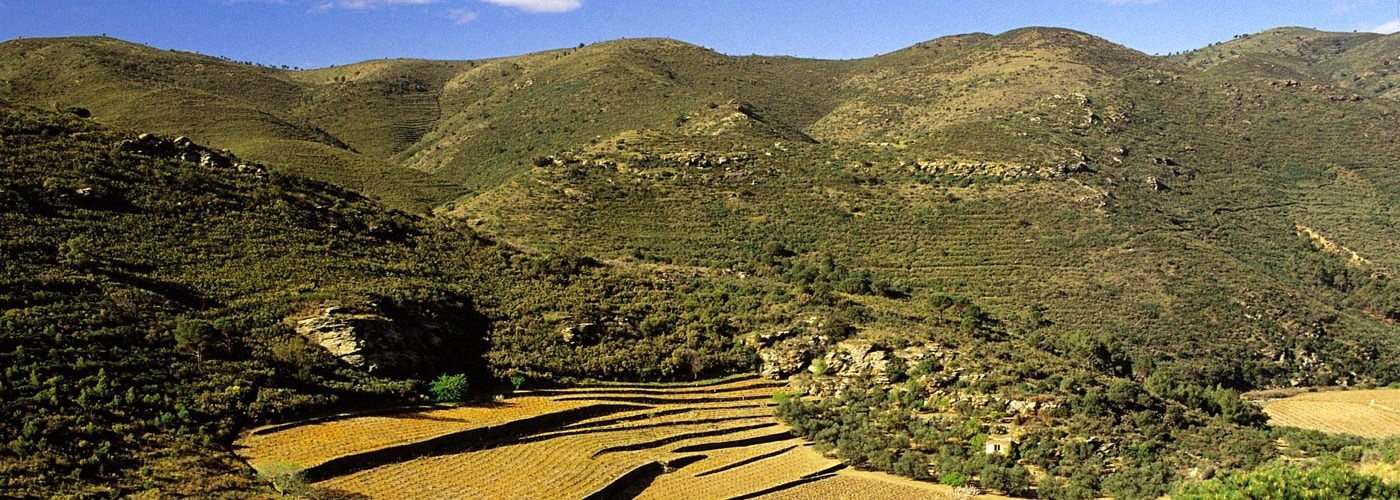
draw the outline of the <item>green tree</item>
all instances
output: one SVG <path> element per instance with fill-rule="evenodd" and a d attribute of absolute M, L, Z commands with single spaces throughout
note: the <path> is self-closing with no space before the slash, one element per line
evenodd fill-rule
<path fill-rule="evenodd" d="M 217 331 L 210 322 L 200 319 L 187 319 L 177 324 L 173 333 L 177 348 L 192 354 L 201 362 L 205 352 L 214 341 Z"/>
<path fill-rule="evenodd" d="M 924 480 L 930 478 L 929 467 L 929 457 L 922 452 L 910 450 L 900 454 L 898 459 L 893 466 L 893 471 L 898 474 L 916 479 Z"/>
<path fill-rule="evenodd" d="M 1032 477 L 1028 470 L 1018 464 L 1009 467 L 988 463 L 982 470 L 979 479 L 984 487 L 1001 491 L 1013 496 L 1022 496 L 1028 491 L 1031 485 Z"/>

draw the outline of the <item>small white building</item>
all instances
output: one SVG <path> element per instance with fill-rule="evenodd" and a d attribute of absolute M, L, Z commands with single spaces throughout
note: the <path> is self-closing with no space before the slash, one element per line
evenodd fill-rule
<path fill-rule="evenodd" d="M 1008 454 L 1015 442 L 1010 436 L 999 436 L 989 438 L 985 443 L 984 449 L 985 453 L 990 455 L 994 454 L 1003 455 Z"/>

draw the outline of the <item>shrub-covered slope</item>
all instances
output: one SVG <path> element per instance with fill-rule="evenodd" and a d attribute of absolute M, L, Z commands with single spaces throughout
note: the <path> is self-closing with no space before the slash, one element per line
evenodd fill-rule
<path fill-rule="evenodd" d="M 684 379 L 753 369 L 753 352 L 735 333 L 769 328 L 828 306 L 783 298 L 776 286 L 709 280 L 699 275 L 651 276 L 607 267 L 577 255 L 527 255 L 491 242 L 448 221 L 426 220 L 376 204 L 340 187 L 274 172 L 190 142 L 110 132 L 76 117 L 5 105 L 0 111 L 0 244 L 5 257 L 0 264 L 0 410 L 7 425 L 0 427 L 0 495 L 113 494 L 205 495 L 249 488 L 251 476 L 226 448 L 238 430 L 251 424 L 352 405 L 420 401 L 424 381 L 440 373 L 466 373 L 479 394 L 515 375 L 540 383 L 573 378 Z M 412 363 L 355 366 L 315 344 L 313 334 L 298 335 L 299 321 L 337 315 L 387 326 L 408 348 Z"/>
<path fill-rule="evenodd" d="M 1132 52 L 1079 33 L 1040 29 L 938 41 L 886 57 L 901 64 L 849 77 L 840 106 L 807 129 L 819 141 L 757 140 L 733 131 L 702 135 L 687 134 L 690 122 L 748 121 L 744 107 L 721 106 L 688 114 L 680 124 L 661 124 L 533 159 L 526 176 L 450 207 L 458 214 L 511 241 L 544 249 L 573 244 L 600 256 L 670 265 L 700 266 L 799 282 L 826 281 L 840 291 L 870 291 L 873 283 L 900 284 L 907 293 L 954 292 L 971 297 L 1002 319 L 1042 310 L 1053 336 L 1089 330 L 1124 339 L 1141 355 L 1238 387 L 1392 380 L 1395 331 L 1399 228 L 1393 210 L 1400 191 L 1392 175 L 1400 150 L 1391 100 L 1353 97 L 1340 87 L 1291 85 L 1271 67 L 1243 57 L 1199 71 Z M 960 113 L 942 114 L 928 92 L 968 85 L 946 77 L 965 74 L 983 60 L 988 78 L 961 92 Z M 878 127 L 841 110 L 903 109 Z M 824 123 L 839 123 L 843 137 L 823 132 Z M 859 63 L 879 68 L 878 58 Z"/>

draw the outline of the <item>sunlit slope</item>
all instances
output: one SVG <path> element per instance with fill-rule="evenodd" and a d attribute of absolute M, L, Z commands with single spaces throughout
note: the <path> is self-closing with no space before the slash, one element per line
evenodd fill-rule
<path fill-rule="evenodd" d="M 308 175 L 366 192 L 402 208 L 424 210 L 457 189 L 425 173 L 403 171 L 375 144 L 359 144 L 365 151 L 356 148 L 362 137 L 346 134 L 355 144 L 337 137 L 343 116 L 354 110 L 321 115 L 301 109 L 314 104 L 318 90 L 293 78 L 294 72 L 243 64 L 185 52 L 165 51 L 108 38 L 15 39 L 0 46 L 0 95 L 12 101 L 47 107 L 81 107 L 89 110 L 97 121 L 117 127 L 174 136 L 182 135 L 217 148 L 225 148 L 285 170 Z M 393 115 L 378 118 L 392 122 Z"/>
<path fill-rule="evenodd" d="M 1165 360 L 1190 360 L 1195 369 L 1227 371 L 1244 359 L 1254 374 L 1274 383 L 1302 383 L 1352 377 L 1352 368 L 1395 346 L 1393 319 L 1357 290 L 1384 289 L 1399 260 L 1394 167 L 1400 159 L 1393 104 L 1383 99 L 1342 97 L 1337 86 L 1288 85 L 1279 68 L 1247 56 L 1199 70 L 1135 53 L 1082 34 L 1059 30 L 1023 30 L 993 37 L 972 35 L 886 56 L 901 66 L 881 69 L 878 58 L 852 63 L 838 107 L 806 130 L 819 144 L 797 141 L 745 142 L 732 133 L 694 138 L 665 127 L 613 136 L 584 147 L 554 152 L 550 161 L 523 166 L 530 174 L 456 206 L 453 213 L 518 242 L 540 248 L 577 248 L 596 255 L 646 264 L 700 266 L 720 272 L 780 277 L 801 282 L 832 269 L 856 291 L 861 280 L 904 283 L 914 290 L 943 290 L 971 295 L 1009 322 L 1040 315 L 1054 332 L 1108 331 Z M 992 74 L 974 90 L 951 101 L 916 102 L 917 82 L 968 74 L 980 59 Z M 892 121 L 881 126 L 846 111 L 869 109 L 878 98 Z M 1321 358 L 1334 368 L 1299 370 Z M 962 103 L 942 112 L 939 102 Z"/>
<path fill-rule="evenodd" d="M 441 101 L 443 117 L 437 128 L 412 148 L 404 161 L 408 167 L 454 177 L 475 189 L 488 189 L 525 171 L 531 159 L 561 150 L 584 146 L 629 130 L 657 129 L 681 133 L 712 133 L 720 130 L 697 130 L 688 117 L 725 104 L 742 105 L 764 125 L 742 134 L 793 140 L 806 140 L 801 129 L 825 113 L 825 101 L 807 80 L 778 72 L 776 68 L 824 68 L 819 61 L 806 66 L 786 59 L 772 65 L 766 58 L 734 58 L 681 42 L 659 38 L 609 42 L 578 48 L 473 63 L 444 85 Z"/>
<path fill-rule="evenodd" d="M 1272 29 L 1256 34 L 1237 37 L 1233 40 L 1172 56 L 1174 60 L 1199 68 L 1205 68 L 1243 58 L 1267 57 L 1273 65 L 1290 68 L 1304 78 L 1325 80 L 1329 84 L 1347 88 L 1362 95 L 1394 99 L 1400 95 L 1396 88 L 1400 81 L 1396 66 L 1400 61 L 1396 54 L 1400 51 L 1400 36 L 1371 33 L 1346 33 L 1324 32 L 1306 28 L 1290 27 Z"/>

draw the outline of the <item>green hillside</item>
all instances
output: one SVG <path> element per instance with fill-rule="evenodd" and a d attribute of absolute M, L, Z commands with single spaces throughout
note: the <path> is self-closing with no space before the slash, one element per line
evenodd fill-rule
<path fill-rule="evenodd" d="M 419 401 L 425 380 L 443 372 L 467 372 L 479 388 L 521 376 L 532 381 L 691 379 L 758 369 L 788 355 L 795 387 L 826 398 L 792 399 L 779 412 L 796 430 L 854 465 L 923 477 L 916 460 L 1003 492 L 1026 492 L 1000 482 L 1034 464 L 1064 496 L 1158 497 L 1193 471 L 1248 470 L 1315 437 L 1269 431 L 1239 391 L 1290 386 L 1400 383 L 1400 129 L 1390 64 L 1400 62 L 1400 37 L 1282 28 L 1168 57 L 1152 57 L 1075 30 L 1030 28 L 936 39 L 885 55 L 850 61 L 726 55 L 679 41 L 640 38 L 481 61 L 380 60 L 313 70 L 276 69 L 99 38 L 27 39 L 0 43 L 0 179 L 2 243 L 6 420 L 42 422 L 1 432 L 0 494 L 207 494 L 252 488 L 252 477 L 223 447 L 246 425 L 345 407 Z M 411 332 L 412 369 L 369 370 L 338 360 L 295 327 L 317 315 L 387 322 Z M 1007 431 L 1025 437 L 1021 461 L 984 457 L 979 443 Z M 866 348 L 892 361 L 876 374 L 854 375 L 836 368 Z"/>
<path fill-rule="evenodd" d="M 752 140 L 752 135 L 733 131 L 696 137 L 682 124 L 661 124 L 550 155 L 504 188 L 466 199 L 450 212 L 510 241 L 536 248 L 574 246 L 607 258 L 690 266 L 809 282 L 808 268 L 828 260 L 860 274 L 858 281 L 897 283 L 916 295 L 936 290 L 966 294 L 1005 319 L 1043 308 L 1053 336 L 1090 330 L 1129 340 L 1144 355 L 1244 387 L 1390 380 L 1396 366 L 1372 361 L 1373 349 L 1396 349 L 1394 327 L 1389 280 L 1397 266 L 1394 163 L 1400 155 L 1395 127 L 1382 126 L 1395 110 L 1387 100 L 1339 100 L 1329 91 L 1279 85 L 1273 72 L 1240 58 L 1200 71 L 1147 57 L 1075 32 L 1035 29 L 991 37 L 963 37 L 886 56 L 899 64 L 882 68 L 879 58 L 855 63 L 883 69 L 854 72 L 842 86 L 841 105 L 807 129 L 816 141 Z M 935 92 L 953 96 L 948 112 L 920 103 Z M 968 91 L 978 61 L 992 72 Z M 720 106 L 718 115 L 743 116 L 737 108 Z M 1321 359 L 1322 366 L 1300 366 L 1299 359 Z"/>
<path fill-rule="evenodd" d="M 1278 28 L 1173 56 L 1172 59 L 1196 68 L 1206 68 L 1242 58 L 1266 58 L 1272 64 L 1289 69 L 1300 83 L 1306 80 L 1311 85 L 1321 83 L 1333 85 L 1370 97 L 1378 97 L 1393 100 L 1400 96 L 1396 89 L 1400 77 L 1395 66 L 1400 63 L 1396 56 L 1400 48 L 1400 41 L 1397 37 L 1372 33 L 1332 33 L 1303 28 Z"/>

